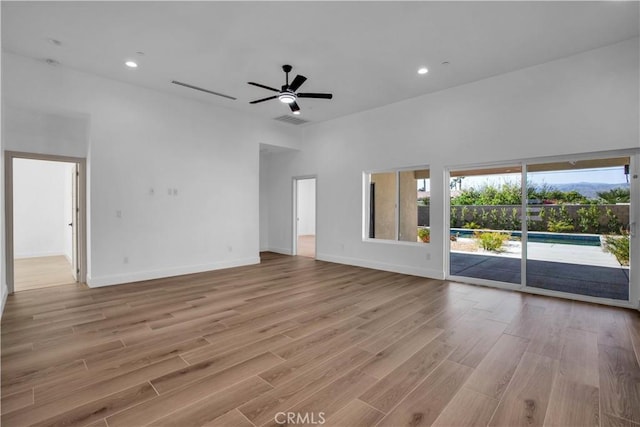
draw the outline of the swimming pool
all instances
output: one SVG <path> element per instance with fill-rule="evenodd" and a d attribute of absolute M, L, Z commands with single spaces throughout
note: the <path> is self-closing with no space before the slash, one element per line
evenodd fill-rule
<path fill-rule="evenodd" d="M 554 233 L 544 232 L 528 232 L 528 241 L 530 242 L 549 243 L 588 246 L 600 246 L 600 236 L 595 234 Z M 455 228 L 451 228 L 450 235 L 471 238 L 475 230 Z M 520 240 L 521 236 L 521 231 L 509 231 L 495 230 L 495 231 L 511 233 L 511 240 Z"/>

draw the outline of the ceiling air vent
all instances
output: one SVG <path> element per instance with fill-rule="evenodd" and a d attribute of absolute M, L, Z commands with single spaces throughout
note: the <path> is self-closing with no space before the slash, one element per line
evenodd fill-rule
<path fill-rule="evenodd" d="M 288 115 L 284 115 L 274 118 L 274 120 L 275 120 L 295 125 L 300 125 L 306 123 L 310 122 L 309 121 Z"/>
<path fill-rule="evenodd" d="M 227 95 L 216 92 L 185 83 L 173 80 L 171 83 L 188 88 L 200 91 L 218 96 L 233 100 L 236 100 L 237 98 Z"/>

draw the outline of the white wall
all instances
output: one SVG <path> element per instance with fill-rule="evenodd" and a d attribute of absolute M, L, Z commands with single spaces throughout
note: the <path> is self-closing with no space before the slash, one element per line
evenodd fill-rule
<path fill-rule="evenodd" d="M 298 217 L 297 232 L 298 236 L 303 235 L 315 235 L 316 223 L 316 179 L 304 179 L 297 181 L 297 210 Z"/>
<path fill-rule="evenodd" d="M 269 163 L 267 158 L 268 154 L 265 152 L 260 152 L 259 167 L 259 198 L 258 203 L 259 211 L 260 251 L 265 251 L 269 249 L 269 230 L 268 226 L 269 222 L 269 201 L 267 189 L 268 183 L 268 167 Z"/>
<path fill-rule="evenodd" d="M 73 164 L 23 159 L 15 159 L 13 163 L 14 211 L 14 258 L 20 258 L 65 255 L 70 259 L 71 237 L 69 224 L 71 213 L 71 184 L 68 177 Z"/>
<path fill-rule="evenodd" d="M 302 151 L 270 155 L 269 169 L 279 173 L 269 175 L 269 246 L 286 253 L 291 247 L 291 180 L 293 176 L 316 175 L 318 179 L 317 240 L 317 259 L 340 262 L 439 278 L 444 277 L 445 217 L 444 207 L 445 167 L 545 156 L 635 148 L 639 148 L 639 93 L 638 38 L 603 48 L 364 112 L 307 127 Z M 427 245 L 393 244 L 363 241 L 363 171 L 402 167 L 429 164 L 431 171 L 431 243 Z"/>
<path fill-rule="evenodd" d="M 259 214 L 257 209 L 248 209 L 249 204 L 259 199 L 259 143 L 297 147 L 300 131 L 292 126 L 237 113 L 230 110 L 122 83 L 62 67 L 52 67 L 38 61 L 3 52 L 3 137 L 5 149 L 72 156 L 87 157 L 89 195 L 88 200 L 88 281 L 91 287 L 259 262 Z"/>

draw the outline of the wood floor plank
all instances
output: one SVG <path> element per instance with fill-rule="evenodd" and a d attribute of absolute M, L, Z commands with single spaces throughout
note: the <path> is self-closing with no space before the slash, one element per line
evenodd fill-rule
<path fill-rule="evenodd" d="M 399 366 L 379 381 L 362 395 L 359 399 L 376 408 L 386 414 L 390 410 L 441 363 L 445 359 L 455 350 L 455 347 L 438 340 L 434 340 L 426 345 L 420 350 Z"/>
<path fill-rule="evenodd" d="M 373 356 L 368 352 L 352 347 L 321 364 L 303 373 L 276 387 L 271 391 L 260 396 L 241 406 L 239 410 L 255 425 L 262 425 L 272 420 L 276 413 L 285 411 L 301 401 L 307 398 L 320 389 L 361 364 Z"/>
<path fill-rule="evenodd" d="M 107 422 L 110 427 L 121 426 L 126 427 L 150 423 L 212 394 L 225 389 L 245 379 L 250 377 L 271 364 L 278 363 L 281 359 L 269 353 L 258 356 L 211 375 L 201 377 L 195 381 L 187 382 L 179 387 L 161 393 L 158 397 L 107 418 Z M 159 384 L 162 380 L 151 380 L 152 384 Z"/>
<path fill-rule="evenodd" d="M 323 388 L 308 398 L 288 409 L 287 412 L 291 412 L 301 414 L 312 414 L 317 421 L 321 412 L 326 419 L 334 415 L 350 401 L 354 399 L 376 382 L 376 379 L 370 376 L 358 369 L 356 369 Z M 274 418 L 274 421 L 264 424 L 272 426 L 277 424 Z"/>
<path fill-rule="evenodd" d="M 570 328 L 567 328 L 564 332 L 564 343 L 561 354 L 559 368 L 559 375 L 571 381 L 599 388 L 598 355 L 597 334 L 592 332 Z"/>
<path fill-rule="evenodd" d="M 210 422 L 203 424 L 203 426 L 210 427 L 254 427 L 254 425 L 236 409 L 234 409 L 217 418 Z"/>
<path fill-rule="evenodd" d="M 637 360 L 640 365 L 640 313 L 630 313 L 626 319 L 629 333 Z"/>
<path fill-rule="evenodd" d="M 33 389 L 27 389 L 27 390 L 9 395 L 2 395 L 0 407 L 1 407 L 1 414 L 5 414 L 32 405 L 34 401 L 33 393 Z"/>
<path fill-rule="evenodd" d="M 415 353 L 430 342 L 440 335 L 442 331 L 437 328 L 421 327 L 406 335 L 385 349 L 375 354 L 375 358 L 364 365 L 361 369 L 366 373 L 376 378 L 380 379 L 387 375 L 397 367 L 407 360 Z"/>
<path fill-rule="evenodd" d="M 184 368 L 188 365 L 178 356 L 177 356 L 129 371 L 117 369 L 113 372 L 89 373 L 85 376 L 78 378 L 65 380 L 58 383 L 52 383 L 34 387 L 34 400 L 39 405 L 48 402 L 55 402 L 60 407 L 59 401 L 71 395 L 76 394 L 92 396 L 103 396 L 134 385 Z"/>
<path fill-rule="evenodd" d="M 467 388 L 484 394 L 497 400 L 501 399 L 529 343 L 527 339 L 515 336 L 503 334 L 498 340 L 491 350 L 479 364 L 473 372 L 465 386 Z"/>
<path fill-rule="evenodd" d="M 337 354 L 341 353 L 345 349 L 357 343 L 367 336 L 363 331 L 353 330 L 355 331 L 349 331 L 323 343 L 281 363 L 276 366 L 261 373 L 260 376 L 269 383 L 275 386 L 282 384 L 288 381 L 292 378 Z"/>
<path fill-rule="evenodd" d="M 456 347 L 452 354 L 449 356 L 449 360 L 475 368 L 490 350 L 503 333 L 507 325 L 503 323 L 490 320 L 483 319 L 473 315 L 464 315 L 450 327 L 445 330 L 438 338 L 444 342 L 452 345 Z"/>
<path fill-rule="evenodd" d="M 31 425 L 40 427 L 49 426 L 57 427 L 57 426 L 80 425 L 88 424 L 120 411 L 129 407 L 148 400 L 157 395 L 149 383 L 145 383 L 125 389 L 101 399 L 95 400 L 54 416 L 35 423 L 23 423 L 20 418 L 14 418 L 11 413 L 5 418 L 3 416 L 3 423 L 10 425 Z"/>
<path fill-rule="evenodd" d="M 601 427 L 639 427 L 640 425 L 631 421 L 622 419 L 606 413 L 601 413 Z"/>
<path fill-rule="evenodd" d="M 358 427 L 367 427 L 374 426 L 378 421 L 384 417 L 383 413 L 373 408 L 359 400 L 355 399 L 341 409 L 323 423 L 323 425 L 328 426 L 343 427 L 341 426 Z"/>
<path fill-rule="evenodd" d="M 83 360 L 75 360 L 65 362 L 41 369 L 32 371 L 21 371 L 18 375 L 2 372 L 2 390 L 3 394 L 11 394 L 29 389 L 39 384 L 54 381 L 77 374 L 84 374 L 87 370 Z"/>
<path fill-rule="evenodd" d="M 378 426 L 399 427 L 408 427 L 429 426 L 434 422 L 457 393 L 471 373 L 472 368 L 446 360 L 435 370 L 391 411 L 381 420 Z"/>
<path fill-rule="evenodd" d="M 235 353 L 222 358 L 203 362 L 180 369 L 158 377 L 151 380 L 151 382 L 159 393 L 163 394 L 193 382 L 197 383 L 201 379 L 221 372 L 225 372 L 229 369 L 233 369 L 233 373 L 244 372 L 248 372 L 255 373 L 263 371 L 278 364 L 283 360 L 268 352 L 264 352 L 255 356 L 244 358 L 244 356 L 238 359 Z"/>
<path fill-rule="evenodd" d="M 557 360 L 531 353 L 525 352 L 522 357 L 510 383 L 489 425 L 494 426 L 543 426 L 553 382 L 557 373 L 558 364 Z"/>
<path fill-rule="evenodd" d="M 572 381 L 560 375 L 553 384 L 549 405 L 546 416 L 545 426 L 555 426 L 559 427 L 568 426 L 591 426 L 596 427 L 600 425 L 599 408 L 599 390 L 595 387 Z"/>
<path fill-rule="evenodd" d="M 272 389 L 272 387 L 262 380 L 257 377 L 251 377 L 243 381 L 218 393 L 213 394 L 155 421 L 151 426 L 174 426 L 178 427 L 187 426 L 200 426 L 214 421 L 219 417 L 259 395 Z"/>
<path fill-rule="evenodd" d="M 640 368 L 633 352 L 619 347 L 612 347 L 604 345 L 598 345 L 599 357 L 600 401 L 602 412 L 635 422 L 640 424 Z"/>
<path fill-rule="evenodd" d="M 454 397 L 431 426 L 438 427 L 448 427 L 452 426 L 461 427 L 475 427 L 486 426 L 491 418 L 498 404 L 498 400 L 493 399 L 480 393 L 467 389 L 463 387 Z"/>

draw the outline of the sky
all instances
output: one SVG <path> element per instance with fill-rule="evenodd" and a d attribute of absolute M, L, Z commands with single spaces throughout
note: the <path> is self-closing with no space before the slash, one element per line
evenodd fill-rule
<path fill-rule="evenodd" d="M 626 178 L 622 167 L 607 168 L 572 170 L 548 172 L 536 172 L 527 174 L 529 182 L 536 184 L 541 184 L 545 183 L 549 185 L 557 184 L 578 183 L 586 182 L 591 183 L 598 183 L 621 184 L 626 182 Z M 500 185 L 504 182 L 519 183 L 520 177 L 520 173 L 514 174 L 507 174 L 496 176 L 477 176 L 464 178 L 463 183 L 463 188 L 478 187 L 484 184 Z"/>
<path fill-rule="evenodd" d="M 617 167 L 590 169 L 558 171 L 552 172 L 537 172 L 528 174 L 529 182 L 536 184 L 545 184 L 552 185 L 557 184 L 580 183 L 585 182 L 594 183 L 622 184 L 627 182 L 623 167 L 618 166 Z M 515 183 L 519 183 L 520 179 L 520 173 L 498 175 L 465 177 L 462 184 L 463 189 L 473 187 L 477 188 L 484 185 L 489 184 L 496 186 L 501 186 L 504 182 Z M 430 191 L 430 182 L 426 179 L 426 191 Z M 418 180 L 418 188 L 423 187 L 423 180 Z"/>

